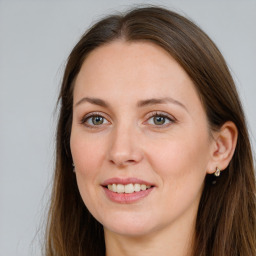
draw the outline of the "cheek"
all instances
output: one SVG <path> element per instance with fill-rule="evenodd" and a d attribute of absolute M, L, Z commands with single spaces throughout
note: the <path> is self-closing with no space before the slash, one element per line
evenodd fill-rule
<path fill-rule="evenodd" d="M 104 158 L 104 146 L 101 140 L 98 140 L 92 136 L 87 136 L 82 132 L 72 132 L 70 142 L 72 156 L 75 164 L 76 174 L 77 183 L 80 194 L 85 204 L 91 211 L 96 212 L 95 207 L 94 200 L 96 197 L 96 192 L 95 188 L 99 187 L 99 183 L 98 178 L 100 168 L 101 170 L 102 161 Z"/>
<path fill-rule="evenodd" d="M 91 207 L 92 203 L 90 198 L 94 198 L 95 192 L 95 187 L 99 187 L 99 181 L 98 179 L 99 175 L 99 171 L 101 168 L 102 162 L 104 158 L 104 146 L 101 140 L 97 140 L 97 138 L 93 138 L 96 136 L 87 136 L 81 131 L 74 130 L 71 134 L 70 144 L 73 161 L 75 165 L 75 169 L 78 188 L 79 188 L 80 194 L 83 200 L 86 205 Z"/>
<path fill-rule="evenodd" d="M 148 158 L 151 162 L 151 164 L 154 168 L 160 175 L 168 180 L 175 180 L 175 184 L 189 182 L 189 180 L 193 181 L 194 177 L 203 180 L 206 174 L 206 170 L 209 159 L 209 151 L 208 136 L 203 134 L 202 136 L 184 136 L 176 136 L 171 139 L 167 140 L 157 141 L 154 143 L 154 147 L 146 147 L 152 150 L 148 153 Z"/>
<path fill-rule="evenodd" d="M 159 205 L 165 205 L 166 218 L 168 218 L 168 214 L 171 213 L 174 219 L 181 215 L 189 209 L 193 209 L 196 211 L 199 203 L 205 178 L 208 155 L 207 154 L 207 146 L 202 143 L 194 144 L 188 141 L 171 141 L 167 144 L 163 145 L 155 145 L 153 154 L 151 154 L 151 164 L 158 175 L 160 177 L 163 190 L 163 195 L 169 195 L 166 197 L 162 197 L 159 201 Z M 153 156 L 158 156 L 154 158 Z"/>
<path fill-rule="evenodd" d="M 70 141 L 72 156 L 77 170 L 85 175 L 92 175 L 102 162 L 103 159 L 105 155 L 104 152 L 105 150 L 103 141 L 98 139 L 94 136 L 85 136 L 85 134 L 81 133 L 77 133 L 76 135 L 75 131 L 71 136 L 71 140 Z"/>

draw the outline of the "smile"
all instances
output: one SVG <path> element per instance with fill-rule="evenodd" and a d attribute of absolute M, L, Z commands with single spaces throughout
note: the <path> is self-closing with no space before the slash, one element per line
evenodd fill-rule
<path fill-rule="evenodd" d="M 147 181 L 135 178 L 129 177 L 131 178 L 119 178 L 115 177 L 117 178 L 112 178 L 105 181 L 101 184 L 107 198 L 116 203 L 127 204 L 135 203 L 149 196 L 156 186 L 153 184 Z"/>
<path fill-rule="evenodd" d="M 130 194 L 136 192 L 144 191 L 150 188 L 151 188 L 151 186 L 143 184 L 133 184 L 131 183 L 126 185 L 120 184 L 111 184 L 107 185 L 108 190 L 112 191 L 113 192 L 121 194 L 121 193 Z"/>

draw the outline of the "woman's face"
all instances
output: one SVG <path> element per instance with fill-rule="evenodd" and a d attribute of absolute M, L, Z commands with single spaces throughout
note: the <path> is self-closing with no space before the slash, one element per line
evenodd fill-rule
<path fill-rule="evenodd" d="M 149 42 L 134 42 L 130 43 L 119 40 L 100 47 L 90 53 L 83 64 L 75 82 L 74 93 L 73 119 L 71 135 L 71 150 L 75 166 L 77 181 L 81 196 L 88 209 L 97 220 L 102 223 L 106 231 L 127 235 L 136 236 L 174 227 L 185 228 L 193 222 L 196 215 L 206 173 L 210 168 L 210 153 L 212 145 L 205 112 L 191 80 L 185 72 L 169 54 L 159 47 Z"/>

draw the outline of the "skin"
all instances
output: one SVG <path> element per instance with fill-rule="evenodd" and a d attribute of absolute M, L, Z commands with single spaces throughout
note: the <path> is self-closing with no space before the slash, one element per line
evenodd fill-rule
<path fill-rule="evenodd" d="M 217 165 L 221 168 L 227 165 L 235 143 L 227 143 L 233 139 L 235 134 L 229 126 L 223 128 L 223 135 L 211 136 L 209 129 L 205 112 L 192 82 L 186 73 L 172 57 L 160 47 L 148 42 L 135 42 L 129 43 L 122 40 L 118 40 L 106 45 L 102 46 L 91 52 L 84 62 L 75 82 L 74 93 L 73 119 L 70 143 L 76 173 L 77 181 L 81 196 L 86 206 L 93 215 L 104 227 L 107 255 L 170 255 L 181 256 L 190 255 L 194 232 L 196 215 L 206 173 L 213 173 Z M 113 202 L 107 197 L 101 185 L 105 180 L 114 177 L 125 178 L 134 177 L 154 184 L 154 188 L 148 196 L 134 203 L 124 204 Z M 153 116 L 159 116 L 159 113 L 166 116 L 163 124 L 156 124 Z M 103 117 L 103 124 L 95 124 L 89 115 Z M 162 102 L 152 102 L 144 105 L 140 102 L 151 99 L 166 99 Z M 101 101 L 86 100 L 85 98 L 101 99 Z M 167 102 L 166 97 L 172 99 Z M 222 157 L 225 152 L 227 157 Z"/>

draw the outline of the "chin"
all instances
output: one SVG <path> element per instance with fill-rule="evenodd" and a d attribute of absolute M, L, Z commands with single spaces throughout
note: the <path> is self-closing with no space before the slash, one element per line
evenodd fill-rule
<path fill-rule="evenodd" d="M 142 236 L 148 234 L 152 229 L 153 231 L 153 225 L 152 218 L 149 222 L 149 218 L 146 217 L 148 216 L 139 216 L 133 215 L 132 217 L 130 212 L 127 216 L 122 216 L 116 217 L 118 216 L 108 218 L 101 222 L 103 223 L 104 229 L 117 234 L 125 236 Z"/>
<path fill-rule="evenodd" d="M 112 226 L 108 228 L 109 227 L 104 227 L 104 229 L 106 229 L 113 233 L 117 234 L 118 235 L 130 237 L 141 237 L 146 235 L 150 233 L 150 229 L 146 228 L 145 226 L 137 227 L 133 225 L 134 226 L 129 225 L 131 226 L 126 225 L 122 225 L 118 227 L 114 226 Z"/>

